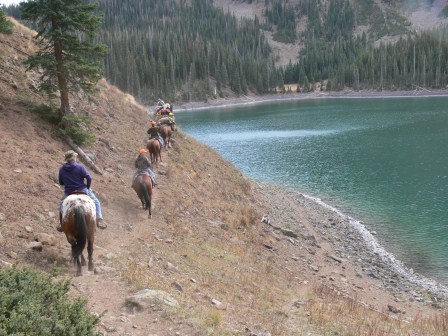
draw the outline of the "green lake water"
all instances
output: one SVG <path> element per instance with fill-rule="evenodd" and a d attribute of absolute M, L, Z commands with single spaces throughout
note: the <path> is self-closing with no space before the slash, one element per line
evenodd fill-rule
<path fill-rule="evenodd" d="M 358 99 L 320 99 L 268 102 L 262 104 L 188 111 L 176 113 L 176 122 L 183 131 L 214 149 L 243 172 L 248 177 L 292 188 L 309 195 L 319 197 L 326 203 L 354 218 L 362 221 L 368 230 L 377 232 L 376 238 L 383 247 L 411 269 L 448 286 L 448 97 L 407 97 L 403 98 Z"/>

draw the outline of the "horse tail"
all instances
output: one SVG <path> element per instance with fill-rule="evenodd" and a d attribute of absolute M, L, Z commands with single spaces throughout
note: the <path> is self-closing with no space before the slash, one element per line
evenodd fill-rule
<path fill-rule="evenodd" d="M 84 208 L 79 205 L 74 208 L 75 222 L 76 238 L 76 243 L 72 244 L 72 257 L 75 262 L 81 256 L 84 249 L 86 245 L 87 239 L 87 226 L 85 212 Z"/>
<path fill-rule="evenodd" d="M 140 183 L 143 194 L 145 201 L 146 207 L 149 208 L 151 207 L 151 198 L 145 181 L 143 181 Z"/>

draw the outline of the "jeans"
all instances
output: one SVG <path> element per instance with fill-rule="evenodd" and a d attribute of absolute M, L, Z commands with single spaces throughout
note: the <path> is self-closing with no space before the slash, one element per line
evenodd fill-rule
<path fill-rule="evenodd" d="M 132 180 L 132 184 L 133 184 L 137 176 L 142 173 L 147 172 L 150 176 L 152 180 L 154 185 L 157 185 L 155 173 L 149 168 L 142 168 L 140 169 L 139 169 L 135 172 Z"/>
<path fill-rule="evenodd" d="M 164 141 L 163 138 L 159 135 L 155 136 L 152 136 L 148 139 L 150 140 L 157 139 L 160 143 L 161 147 L 165 146 L 164 145 Z"/>
<path fill-rule="evenodd" d="M 102 220 L 103 218 L 100 201 L 99 200 L 96 196 L 91 190 L 92 189 L 83 188 L 82 191 L 92 198 L 95 204 L 96 210 L 96 212 L 98 219 Z M 59 205 L 59 209 L 62 210 L 62 203 L 65 198 L 69 195 L 64 192 L 62 201 L 61 201 Z"/>

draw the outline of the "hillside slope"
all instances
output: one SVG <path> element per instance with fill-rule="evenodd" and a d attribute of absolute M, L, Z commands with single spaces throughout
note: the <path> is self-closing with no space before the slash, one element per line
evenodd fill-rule
<path fill-rule="evenodd" d="M 448 25 L 448 18 L 440 17 L 440 14 L 447 2 L 443 0 L 436 0 L 432 1 L 432 5 L 428 5 L 428 1 L 424 0 L 417 0 L 411 8 L 407 8 L 408 2 L 404 2 L 404 5 L 400 9 L 400 14 L 407 19 L 410 25 L 408 28 L 410 32 L 420 32 L 423 30 L 430 30 L 439 26 Z M 243 17 L 254 18 L 256 15 L 263 23 L 264 17 L 265 4 L 261 1 L 243 2 L 235 0 L 214 0 L 215 6 L 233 14 L 239 18 Z M 265 35 L 273 51 L 275 59 L 277 65 L 285 66 L 290 62 L 294 63 L 298 61 L 301 48 L 303 47 L 300 40 L 293 44 L 286 44 L 274 40 L 272 32 L 265 31 Z M 385 18 L 387 20 L 390 3 L 382 0 L 375 0 L 374 2 L 378 10 L 382 11 Z M 296 30 L 299 37 L 301 32 L 306 29 L 306 20 L 303 18 L 297 22 Z M 400 36 L 385 36 L 378 40 L 376 44 L 380 42 L 393 42 L 398 40 Z M 362 25 L 358 25 L 355 30 L 355 34 L 360 35 L 369 29 L 369 26 Z M 350 3 L 356 7 L 358 3 L 366 0 L 351 0 Z M 291 5 L 298 4 L 299 0 L 287 1 Z"/>
<path fill-rule="evenodd" d="M 95 271 L 73 279 L 71 295 L 88 297 L 91 311 L 102 315 L 99 331 L 104 335 L 322 335 L 341 330 L 351 324 L 375 325 L 387 315 L 406 320 L 445 313 L 444 295 L 421 289 L 391 271 L 379 257 L 365 248 L 361 236 L 351 228 L 347 220 L 297 193 L 250 181 L 214 151 L 180 131 L 175 133 L 173 148 L 163 151 L 163 162 L 155 169 L 160 185 L 154 191 L 153 217 L 148 219 L 130 185 L 134 159 L 139 149 L 144 146 L 150 119 L 147 110 L 128 96 L 102 80 L 98 85 L 99 92 L 89 100 L 81 95 L 72 97 L 77 113 L 88 113 L 93 119 L 94 145 L 83 148 L 93 155 L 103 174 L 94 174 L 92 188 L 102 202 L 109 229 L 97 231 L 94 252 Z M 35 49 L 29 30 L 17 25 L 12 36 L 0 35 L 0 135 L 0 184 L 0 264 L 4 267 L 11 264 L 28 265 L 46 272 L 55 271 L 62 277 L 73 277 L 74 269 L 69 259 L 70 249 L 64 235 L 57 232 L 57 205 L 63 192 L 57 184 L 57 172 L 68 146 L 57 135 L 54 128 L 30 112 L 31 107 L 47 101 L 35 90 L 36 74 L 25 70 L 21 61 Z M 127 297 L 141 289 L 159 290 L 167 298 L 175 299 L 180 305 L 174 308 L 159 300 L 152 301 L 140 310 L 125 303 Z M 384 322 L 385 327 L 395 323 L 391 334 L 399 335 L 409 327 L 408 323 Z M 270 214 L 271 225 L 259 222 L 263 214 Z M 42 242 L 41 251 L 32 248 L 31 242 Z"/>

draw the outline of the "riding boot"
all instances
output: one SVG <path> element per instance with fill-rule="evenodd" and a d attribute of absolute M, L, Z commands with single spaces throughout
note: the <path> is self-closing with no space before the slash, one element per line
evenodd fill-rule
<path fill-rule="evenodd" d="M 97 227 L 101 229 L 105 229 L 107 228 L 107 224 L 102 220 L 104 219 L 97 219 Z"/>
<path fill-rule="evenodd" d="M 60 221 L 59 226 L 56 227 L 57 231 L 62 232 L 63 232 L 62 223 L 62 212 L 59 212 L 59 217 Z"/>

